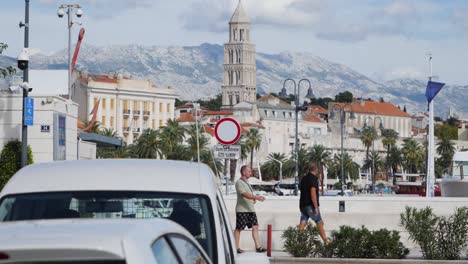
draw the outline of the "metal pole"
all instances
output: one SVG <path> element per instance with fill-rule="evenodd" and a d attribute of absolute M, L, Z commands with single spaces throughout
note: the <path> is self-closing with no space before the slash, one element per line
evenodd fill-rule
<path fill-rule="evenodd" d="M 229 183 L 230 167 L 230 159 L 226 159 L 226 189 L 225 191 L 227 196 L 229 193 Z"/>
<path fill-rule="evenodd" d="M 23 102 L 22 129 L 22 140 L 21 163 L 21 167 L 28 165 L 27 152 L 28 130 L 25 124 L 24 116 L 25 108 L 25 101 L 28 96 L 29 91 L 29 87 L 22 87 L 23 91 Z M 25 23 L 24 28 L 25 26 L 24 39 L 24 48 L 29 48 L 29 0 L 25 0 Z M 23 70 L 23 82 L 29 82 L 29 71 L 28 67 Z"/>
<path fill-rule="evenodd" d="M 427 163 L 426 184 L 426 197 L 434 197 L 434 189 L 433 187 L 435 175 L 434 174 L 434 154 L 435 156 L 434 150 L 435 146 L 434 145 L 434 109 L 433 105 L 434 99 L 429 104 L 429 126 L 428 139 L 429 137 L 428 144 L 428 159 Z M 429 60 L 429 67 L 430 72 L 429 81 L 432 81 L 432 55 L 430 55 Z"/>
<path fill-rule="evenodd" d="M 372 193 L 375 193 L 375 167 L 374 160 L 375 156 L 370 158 L 373 160 L 372 161 Z M 373 122 L 374 124 L 373 129 L 372 146 L 372 151 L 371 155 L 375 154 L 374 153 L 374 149 L 375 133 L 375 121 L 376 119 L 374 117 Z"/>
<path fill-rule="evenodd" d="M 344 112 L 344 108 L 343 111 L 340 107 L 340 114 L 341 132 L 341 195 L 344 196 L 344 117 L 345 113 Z"/>
<path fill-rule="evenodd" d="M 298 118 L 299 94 L 299 88 L 296 89 L 296 83 L 294 87 L 295 93 L 295 103 L 296 107 L 295 112 L 295 184 L 294 195 L 298 195 L 298 150 L 299 152 L 298 145 Z"/>
<path fill-rule="evenodd" d="M 68 13 L 67 11 L 68 17 L 68 91 L 69 99 L 72 100 L 71 81 L 71 37 L 72 19 L 72 7 L 70 6 L 68 6 Z"/>

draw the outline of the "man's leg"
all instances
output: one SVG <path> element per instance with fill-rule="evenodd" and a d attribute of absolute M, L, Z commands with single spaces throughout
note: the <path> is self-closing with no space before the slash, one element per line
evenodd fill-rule
<path fill-rule="evenodd" d="M 252 225 L 252 235 L 255 245 L 255 246 L 257 250 L 260 246 L 259 240 L 259 236 L 258 225 L 254 225 L 253 227 Z"/>
<path fill-rule="evenodd" d="M 239 249 L 240 248 L 239 243 L 240 245 L 240 234 L 241 230 L 237 229 L 234 230 L 234 234 L 236 249 Z"/>
<path fill-rule="evenodd" d="M 329 244 L 328 243 L 326 236 L 326 233 L 324 229 L 324 222 L 322 221 L 320 221 L 316 223 L 317 227 L 318 227 L 320 236 L 322 239 L 325 245 Z"/>

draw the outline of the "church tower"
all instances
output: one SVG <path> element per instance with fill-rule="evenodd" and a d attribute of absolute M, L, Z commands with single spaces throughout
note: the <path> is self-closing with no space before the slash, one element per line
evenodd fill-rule
<path fill-rule="evenodd" d="M 222 108 L 229 108 L 241 102 L 256 102 L 256 58 L 255 45 L 250 42 L 250 33 L 251 23 L 250 19 L 246 14 L 242 5 L 241 0 L 239 0 L 238 5 L 229 23 L 229 42 L 224 45 L 224 62 L 223 66 L 224 70 L 223 76 L 222 95 Z"/>

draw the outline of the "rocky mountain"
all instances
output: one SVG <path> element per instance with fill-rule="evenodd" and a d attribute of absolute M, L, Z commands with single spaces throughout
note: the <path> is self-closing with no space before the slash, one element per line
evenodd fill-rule
<path fill-rule="evenodd" d="M 204 43 L 200 46 L 184 47 L 166 47 L 133 45 L 100 47 L 88 45 L 82 45 L 77 64 L 77 68 L 87 68 L 90 73 L 99 73 L 120 72 L 137 78 L 152 79 L 157 86 L 165 87 L 170 86 L 174 87 L 181 98 L 190 100 L 194 99 L 211 97 L 221 92 L 223 55 L 223 46 Z M 308 78 L 311 82 L 314 93 L 319 97 L 333 97 L 340 92 L 351 91 L 356 97 L 371 98 L 378 101 L 380 97 L 402 107 L 406 105 L 409 112 L 425 111 L 427 107 L 424 94 L 427 81 L 406 79 L 379 83 L 345 66 L 313 55 L 309 53 L 289 52 L 283 52 L 278 54 L 257 53 L 257 90 L 265 92 L 279 92 L 286 78 Z M 441 116 L 451 107 L 462 112 L 468 112 L 468 104 L 463 100 L 468 94 L 468 86 L 449 85 L 441 91 L 436 100 L 436 113 Z M 31 68 L 36 69 L 66 69 L 67 51 L 63 50 L 49 56 L 41 54 L 35 54 L 31 59 Z M 11 63 L 12 59 L 4 56 L 0 56 L 0 66 Z M 302 83 L 301 92 L 305 95 L 307 83 Z M 290 83 L 288 87 L 289 92 L 294 93 Z"/>

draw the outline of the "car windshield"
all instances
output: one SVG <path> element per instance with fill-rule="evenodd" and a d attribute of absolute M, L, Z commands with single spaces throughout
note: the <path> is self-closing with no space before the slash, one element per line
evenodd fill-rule
<path fill-rule="evenodd" d="M 216 243 L 214 233 L 214 226 L 211 205 L 207 196 L 193 194 L 150 192 L 116 191 L 74 191 L 70 192 L 40 193 L 10 195 L 3 198 L 0 202 L 0 222 L 28 220 L 74 218 L 134 218 L 138 219 L 151 218 L 165 218 L 175 221 L 187 229 L 198 241 L 213 260 L 216 259 L 214 255 Z"/>

